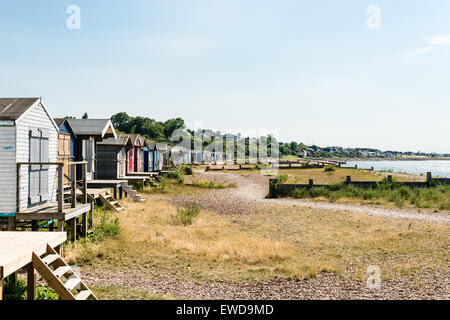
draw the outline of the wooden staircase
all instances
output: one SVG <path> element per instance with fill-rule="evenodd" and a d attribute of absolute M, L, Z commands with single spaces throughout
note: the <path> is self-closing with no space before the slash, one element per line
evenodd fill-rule
<path fill-rule="evenodd" d="M 119 211 L 125 210 L 123 208 L 116 199 L 115 200 L 109 192 L 99 193 L 99 198 L 105 205 L 111 209 L 116 212 L 121 212 Z"/>
<path fill-rule="evenodd" d="M 122 186 L 123 190 L 136 202 L 141 202 L 146 200 L 144 198 L 143 200 L 141 195 L 137 193 L 138 192 L 131 187 L 131 186 L 126 183 L 123 183 Z"/>
<path fill-rule="evenodd" d="M 94 300 L 98 300 L 92 292 L 71 268 L 51 246 L 47 245 L 46 256 L 41 258 L 33 252 L 32 260 L 33 266 L 39 273 L 43 277 L 59 296 L 63 300 L 85 300 L 89 299 Z"/>

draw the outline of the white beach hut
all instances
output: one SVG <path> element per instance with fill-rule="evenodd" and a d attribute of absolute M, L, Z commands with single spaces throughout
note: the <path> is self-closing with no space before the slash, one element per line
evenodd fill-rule
<path fill-rule="evenodd" d="M 20 192 L 20 210 L 56 201 L 56 193 L 57 179 L 56 166 L 40 165 L 22 165 L 20 171 L 20 181 L 17 181 L 17 175 L 16 170 L 18 162 L 57 162 L 57 154 L 58 127 L 48 113 L 42 103 L 40 98 L 0 98 L 0 217 L 14 217 L 17 210 L 17 193 Z"/>

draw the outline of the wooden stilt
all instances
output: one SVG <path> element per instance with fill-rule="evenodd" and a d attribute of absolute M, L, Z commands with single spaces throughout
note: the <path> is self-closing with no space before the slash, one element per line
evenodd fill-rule
<path fill-rule="evenodd" d="M 27 299 L 30 300 L 35 300 L 36 296 L 36 274 L 35 270 L 33 266 L 33 263 L 29 263 L 27 266 Z"/>
<path fill-rule="evenodd" d="M 0 267 L 0 301 L 3 300 L 3 285 L 4 281 L 3 274 L 3 267 Z"/>
<path fill-rule="evenodd" d="M 76 242 L 76 235 L 77 231 L 76 230 L 77 224 L 77 220 L 78 219 L 74 218 L 70 220 L 71 229 L 71 233 L 72 241 L 75 242 Z"/>

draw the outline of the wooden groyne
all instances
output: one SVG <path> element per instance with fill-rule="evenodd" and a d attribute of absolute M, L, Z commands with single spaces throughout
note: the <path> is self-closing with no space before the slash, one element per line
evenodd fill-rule
<path fill-rule="evenodd" d="M 269 179 L 269 196 L 272 198 L 276 198 L 279 196 L 287 196 L 291 194 L 295 189 L 300 189 L 304 188 L 308 189 L 313 188 L 327 187 L 331 185 L 327 184 L 315 184 L 313 179 L 310 179 L 308 184 L 282 184 L 278 183 L 278 179 Z M 396 185 L 409 187 L 414 188 L 426 188 L 441 184 L 442 185 L 450 185 L 450 178 L 433 178 L 431 172 L 428 172 L 426 181 L 422 182 L 395 182 Z M 376 188 L 380 185 L 381 181 L 352 181 L 351 176 L 347 176 L 346 179 L 345 184 L 362 188 L 368 189 L 372 188 Z M 392 176 L 389 175 L 387 180 L 393 182 Z"/>

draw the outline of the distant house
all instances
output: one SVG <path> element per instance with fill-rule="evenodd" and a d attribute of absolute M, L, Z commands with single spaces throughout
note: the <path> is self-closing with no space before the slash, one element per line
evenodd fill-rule
<path fill-rule="evenodd" d="M 97 179 L 113 180 L 125 177 L 127 172 L 127 152 L 131 149 L 133 149 L 133 143 L 132 143 L 129 135 L 123 134 L 118 134 L 116 139 L 113 137 L 103 140 L 97 143 Z"/>
<path fill-rule="evenodd" d="M 95 174 L 97 169 L 96 156 L 97 149 L 96 144 L 98 142 L 111 137 L 117 139 L 117 135 L 110 119 L 66 119 L 72 129 L 74 134 L 76 135 L 74 146 L 74 161 L 87 161 L 87 179 L 91 180 L 95 179 Z M 77 171 L 77 176 L 82 173 Z"/>
<path fill-rule="evenodd" d="M 43 164 L 29 165 L 22 165 L 20 170 L 20 181 L 17 182 L 17 171 L 16 166 L 17 162 L 38 162 L 45 163 L 57 161 L 58 127 L 44 106 L 39 98 L 0 98 L 0 216 L 14 217 L 17 210 L 29 208 L 50 202 L 56 201 L 57 172 L 56 167 Z M 19 195 L 20 202 L 17 207 L 17 199 Z"/>
<path fill-rule="evenodd" d="M 304 150 L 299 150 L 298 153 L 298 157 L 301 158 L 306 158 L 308 157 L 308 153 L 307 150 L 303 149 Z"/>

